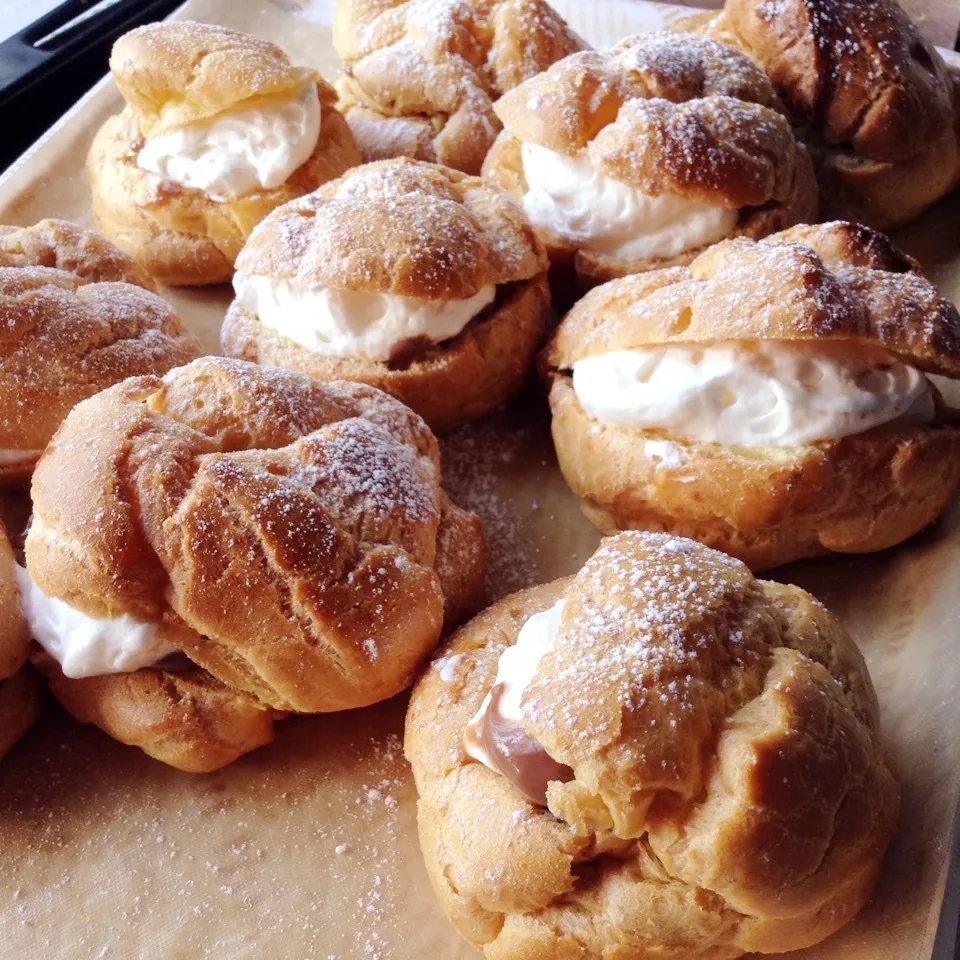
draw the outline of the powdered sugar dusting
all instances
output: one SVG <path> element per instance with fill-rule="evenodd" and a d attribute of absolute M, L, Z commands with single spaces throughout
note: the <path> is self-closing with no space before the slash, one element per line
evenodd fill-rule
<path fill-rule="evenodd" d="M 777 635 L 756 582 L 742 563 L 694 542 L 666 534 L 632 531 L 604 541 L 577 577 L 566 598 L 563 620 L 552 653 L 545 656 L 539 679 L 528 687 L 522 704 L 525 717 L 548 749 L 555 737 L 574 743 L 563 762 L 597 756 L 620 738 L 625 710 L 640 730 L 664 725 L 694 739 L 711 735 L 707 718 L 722 719 L 727 701 L 735 705 L 758 691 L 763 672 L 759 669 Z M 683 757 L 670 755 L 674 736 L 657 731 L 646 743 L 642 736 L 625 748 L 638 753 L 643 763 L 654 763 L 662 777 L 684 776 Z"/>
<path fill-rule="evenodd" d="M 134 957 L 143 943 L 162 944 L 163 955 L 197 958 L 239 956 L 273 943 L 284 957 L 403 960 L 411 929 L 404 919 L 405 897 L 431 897 L 426 877 L 409 869 L 416 861 L 415 794 L 401 750 L 402 702 L 343 715 L 287 721 L 275 744 L 214 775 L 196 776 L 178 773 L 59 715 L 34 733 L 36 749 L 0 779 L 0 820 L 6 841 L 0 859 L 6 883 L 5 934 L 8 944 L 32 942 L 43 956 Z"/>
<path fill-rule="evenodd" d="M 535 584 L 537 580 L 536 545 L 522 535 L 523 505 L 505 496 L 498 481 L 498 474 L 511 468 L 529 437 L 529 428 L 502 430 L 488 420 L 449 433 L 441 440 L 444 488 L 458 505 L 477 514 L 483 523 L 487 558 L 487 594 L 492 599 Z"/>

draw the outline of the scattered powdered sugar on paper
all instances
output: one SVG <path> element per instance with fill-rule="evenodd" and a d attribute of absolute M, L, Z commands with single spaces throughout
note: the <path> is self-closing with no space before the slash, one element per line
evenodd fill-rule
<path fill-rule="evenodd" d="M 366 960 L 402 960 L 407 937 L 402 903 L 412 887 L 396 880 L 416 852 L 415 793 L 402 752 L 402 701 L 337 716 L 297 719 L 279 725 L 277 744 L 210 775 L 183 775 L 58 715 L 36 732 L 44 743 L 16 773 L 0 777 L 0 826 L 5 838 L 0 867 L 7 881 L 8 905 L 3 914 L 5 944 L 34 942 L 38 956 L 125 957 L 138 954 L 132 943 L 154 945 L 164 956 L 217 957 L 249 955 L 255 944 L 285 944 L 275 955 L 317 960 L 333 956 Z M 429 896 L 425 876 L 418 896 Z M 76 905 L 63 917 L 65 900 Z"/>
<path fill-rule="evenodd" d="M 515 499 L 510 499 L 501 491 L 497 476 L 514 462 L 529 438 L 530 428 L 503 429 L 503 421 L 498 418 L 468 425 L 448 434 L 441 440 L 443 485 L 450 497 L 461 507 L 476 512 L 483 525 L 486 547 L 488 596 L 496 598 L 537 583 L 536 546 L 521 534 L 524 506 Z"/>

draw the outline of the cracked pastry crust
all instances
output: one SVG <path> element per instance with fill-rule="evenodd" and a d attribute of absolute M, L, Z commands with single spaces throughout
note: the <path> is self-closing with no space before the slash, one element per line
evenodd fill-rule
<path fill-rule="evenodd" d="M 40 712 L 40 698 L 31 668 L 26 664 L 29 645 L 29 637 L 20 609 L 18 592 L 14 576 L 14 555 L 4 528 L 0 524 L 0 760 L 35 722 Z"/>
<path fill-rule="evenodd" d="M 313 154 L 277 188 L 261 189 L 232 200 L 217 201 L 200 191 L 161 178 L 137 167 L 137 155 L 147 135 L 208 118 L 230 108 L 290 93 L 314 75 L 312 70 L 292 66 L 283 51 L 271 43 L 218 26 L 189 22 L 149 24 L 119 38 L 111 55 L 111 72 L 127 103 L 122 112 L 106 121 L 95 137 L 86 161 L 97 227 L 163 284 L 198 285 L 226 282 L 231 278 L 235 259 L 254 226 L 274 208 L 312 190 L 360 162 L 360 156 L 346 122 L 335 108 L 336 93 L 327 83 L 316 77 L 321 110 L 321 129 Z"/>
<path fill-rule="evenodd" d="M 338 106 L 349 124 L 366 163 L 400 156 L 440 163 L 476 175 L 501 126 L 492 105 L 499 96 L 569 54 L 587 47 L 544 0 L 338 0 L 334 14 L 333 37 L 335 49 L 344 63 L 344 75 L 337 81 Z"/>
<path fill-rule="evenodd" d="M 743 564 L 700 544 L 661 534 L 631 532 L 607 539 L 577 575 L 504 598 L 457 632 L 416 686 L 407 717 L 405 748 L 417 784 L 420 842 L 434 891 L 459 933 L 492 960 L 655 956 L 661 960 L 731 960 L 748 952 L 781 952 L 810 946 L 839 929 L 867 902 L 897 819 L 900 793 L 879 752 L 876 697 L 860 653 L 834 616 L 800 588 L 755 580 Z M 574 769 L 575 780 L 549 784 L 546 809 L 531 804 L 509 780 L 469 757 L 463 749 L 463 731 L 494 681 L 499 655 L 514 642 L 524 621 L 561 599 L 566 602 L 553 649 L 543 657 L 522 699 L 526 729 L 555 760 Z"/>
<path fill-rule="evenodd" d="M 597 171 L 652 196 L 672 194 L 741 210 L 731 236 L 761 237 L 794 224 L 817 220 L 817 191 L 809 156 L 796 140 L 768 78 L 746 56 L 728 46 L 683 34 L 659 33 L 632 36 L 606 52 L 584 52 L 568 57 L 505 95 L 495 106 L 505 128 L 484 163 L 483 177 L 500 185 L 519 202 L 528 191 L 521 155 L 521 142 L 529 142 L 568 156 L 583 156 Z M 586 288 L 619 276 L 691 261 L 704 247 L 695 248 L 671 258 L 625 260 L 611 254 L 584 249 L 561 237 L 540 232 L 556 270 L 573 271 Z"/>
<path fill-rule="evenodd" d="M 34 517 L 26 543 L 27 568 L 40 589 L 91 616 L 128 616 L 162 625 L 164 637 L 191 661 L 186 670 L 148 669 L 125 675 L 68 680 L 45 654 L 35 660 L 70 713 L 170 764 L 191 771 L 212 770 L 271 739 L 273 721 L 286 712 L 327 712 L 371 704 L 403 690 L 448 623 L 477 609 L 484 578 L 482 529 L 477 518 L 452 504 L 441 489 L 438 442 L 419 417 L 381 391 L 354 383 L 323 384 L 298 374 L 220 358 L 202 358 L 161 378 L 132 378 L 77 406 L 58 433 L 33 480 Z"/>
<path fill-rule="evenodd" d="M 826 216 L 856 219 L 879 229 L 913 220 L 960 182 L 960 76 L 946 66 L 936 49 L 928 43 L 895 0 L 788 0 L 777 5 L 775 16 L 758 0 L 728 0 L 720 14 L 691 22 L 690 28 L 743 49 L 765 69 L 811 149 L 816 164 Z"/>
<path fill-rule="evenodd" d="M 31 227 L 0 227 L 0 405 L 0 450 L 23 451 L 23 458 L 0 463 L 0 485 L 27 481 L 40 454 L 64 417 L 77 402 L 127 377 L 146 374 L 161 374 L 200 355 L 199 342 L 185 328 L 169 303 L 158 295 L 150 278 L 127 256 L 103 238 L 66 221 L 44 220 Z"/>
<path fill-rule="evenodd" d="M 960 421 L 937 397 L 938 414 L 930 425 L 881 427 L 860 434 L 794 447 L 736 447 L 682 440 L 665 434 L 598 423 L 585 413 L 572 387 L 570 371 L 575 360 L 611 351 L 657 344 L 753 340 L 845 342 L 875 349 L 929 373 L 960 377 L 960 315 L 920 274 L 918 266 L 884 236 L 849 222 L 796 227 L 758 242 L 742 239 L 717 244 L 686 268 L 673 268 L 616 281 L 591 292 L 569 313 L 541 357 L 550 385 L 553 438 L 564 477 L 581 500 L 585 514 L 605 534 L 624 529 L 666 530 L 697 539 L 737 556 L 756 570 L 827 552 L 868 553 L 899 543 L 934 521 L 960 491 Z M 673 456 L 665 458 L 645 442 L 668 440 Z"/>
<path fill-rule="evenodd" d="M 376 386 L 406 403 L 435 430 L 443 431 L 502 406 L 519 390 L 549 323 L 550 297 L 546 276 L 547 259 L 541 243 L 516 205 L 500 189 L 448 168 L 402 158 L 361 166 L 308 196 L 276 210 L 257 227 L 237 261 L 237 272 L 287 279 L 304 286 L 320 284 L 337 289 L 394 294 L 428 300 L 467 299 L 489 284 L 498 286 L 497 298 L 452 339 L 404 351 L 390 362 L 322 355 L 272 330 L 237 299 L 229 306 L 220 337 L 225 355 L 300 371 L 320 380 L 346 379 Z"/>

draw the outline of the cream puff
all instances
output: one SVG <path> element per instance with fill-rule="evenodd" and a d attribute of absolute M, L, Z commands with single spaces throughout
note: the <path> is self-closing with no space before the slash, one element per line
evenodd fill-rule
<path fill-rule="evenodd" d="M 129 376 L 160 374 L 200 356 L 199 342 L 184 327 L 171 305 L 155 293 L 152 280 L 127 256 L 103 238 L 66 221 L 45 220 L 31 227 L 0 226 L 0 485 L 27 481 L 38 458 L 64 417 L 77 402 Z"/>
<path fill-rule="evenodd" d="M 402 158 L 358 167 L 312 194 L 276 210 L 257 227 L 239 257 L 234 282 L 236 296 L 223 324 L 221 342 L 225 355 L 302 372 L 321 380 L 346 379 L 377 386 L 406 403 L 435 430 L 444 430 L 484 414 L 508 401 L 520 388 L 548 324 L 550 305 L 545 251 L 520 210 L 501 189 L 449 168 Z"/>
<path fill-rule="evenodd" d="M 825 215 L 855 219 L 880 229 L 912 220 L 960 183 L 960 76 L 948 69 L 934 46 L 926 41 L 895 0 L 784 0 L 773 7 L 758 0 L 727 0 L 722 13 L 699 18 L 699 31 L 743 49 L 765 69 L 814 156 Z"/>
<path fill-rule="evenodd" d="M 347 124 L 334 107 L 335 92 L 310 69 L 292 66 L 283 51 L 273 44 L 219 26 L 186 21 L 152 24 L 133 30 L 115 42 L 110 61 L 112 74 L 127 104 L 121 113 L 109 119 L 96 135 L 86 162 L 98 228 L 163 283 L 178 285 L 210 284 L 229 280 L 237 254 L 254 226 L 272 209 L 336 177 L 361 160 Z"/>
<path fill-rule="evenodd" d="M 503 93 L 547 68 L 558 60 L 587 46 L 543 0 L 336 0 L 332 41 L 344 64 L 344 75 L 337 81 L 338 106 L 348 122 L 366 162 L 405 156 L 449 166 L 476 175 L 501 126 L 492 104 Z"/>
<path fill-rule="evenodd" d="M 32 491 L 34 512 L 26 543 L 26 568 L 17 568 L 25 615 L 38 650 L 33 659 L 59 701 L 76 717 L 170 765 L 189 771 L 213 770 L 272 739 L 274 722 L 288 712 L 317 713 L 355 708 L 390 697 L 406 686 L 447 625 L 475 609 L 484 581 L 482 530 L 476 517 L 455 507 L 441 489 L 438 442 L 419 417 L 383 392 L 355 383 L 323 384 L 302 375 L 221 358 L 203 358 L 160 377 L 132 378 L 78 405 L 65 420 L 36 471 Z"/>
<path fill-rule="evenodd" d="M 704 247 L 734 235 L 758 238 L 799 222 L 816 220 L 818 196 L 809 157 L 797 142 L 767 76 L 743 54 L 726 45 L 682 34 L 654 33 L 630 37 L 608 51 L 576 53 L 506 94 L 494 107 L 505 128 L 484 162 L 483 177 L 503 187 L 518 201 L 547 246 L 556 273 L 575 273 L 581 287 L 663 266 L 689 263 Z"/>
<path fill-rule="evenodd" d="M 0 524 L 0 760 L 35 722 L 40 712 L 40 700 L 31 668 L 27 664 L 29 637 L 20 608 L 19 597 L 15 576 L 15 560 L 5 529 Z"/>
<path fill-rule="evenodd" d="M 747 952 L 776 953 L 812 946 L 844 925 L 868 900 L 897 821 L 900 795 L 878 743 L 877 702 L 862 655 L 839 623 L 816 599 L 797 587 L 756 580 L 743 563 L 688 539 L 634 530 L 605 540 L 577 575 L 507 597 L 460 629 L 416 685 L 407 717 L 405 747 L 417 783 L 420 844 L 439 903 L 460 934 L 491 960 L 638 958 L 734 960 Z"/>
<path fill-rule="evenodd" d="M 960 377 L 960 315 L 890 241 L 866 227 L 837 222 L 795 228 L 757 242 L 743 238 L 716 245 L 689 265 L 614 281 L 591 292 L 566 317 L 542 357 L 549 381 L 553 436 L 562 471 L 587 515 L 604 534 L 623 529 L 665 530 L 698 539 L 760 568 L 830 552 L 865 553 L 896 545 L 934 521 L 960 491 L 960 422 L 926 374 Z"/>

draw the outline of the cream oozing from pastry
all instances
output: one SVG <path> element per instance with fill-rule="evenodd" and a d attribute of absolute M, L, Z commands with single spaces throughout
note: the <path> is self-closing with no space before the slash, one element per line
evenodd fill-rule
<path fill-rule="evenodd" d="M 164 178 L 203 192 L 216 201 L 226 201 L 263 189 L 272 189 L 284 183 L 313 153 L 320 133 L 321 109 L 316 84 L 308 80 L 291 99 L 265 99 L 253 105 L 226 111 L 211 118 L 161 132 L 147 139 L 137 156 L 138 167 Z"/>
<path fill-rule="evenodd" d="M 316 353 L 343 358 L 353 357 L 379 362 L 388 361 L 405 342 L 423 340 L 438 344 L 459 334 L 474 317 L 495 299 L 496 285 L 486 285 L 470 298 L 430 301 L 400 295 L 336 289 L 320 284 L 305 284 L 289 279 L 237 272 L 233 282 L 238 301 L 266 327 Z"/>
<path fill-rule="evenodd" d="M 495 682 L 464 732 L 464 747 L 467 754 L 497 773 L 506 777 L 533 802 L 542 806 L 546 805 L 548 784 L 554 781 L 566 782 L 573 778 L 573 771 L 550 756 L 539 742 L 526 731 L 521 703 L 524 692 L 532 682 L 542 658 L 553 649 L 565 602 L 561 600 L 548 609 L 530 616 L 520 629 L 515 644 L 505 649 L 499 659 Z"/>
<path fill-rule="evenodd" d="M 733 446 L 796 446 L 852 435 L 889 423 L 918 424 L 931 421 L 936 408 L 931 385 L 922 372 L 905 364 L 877 362 L 852 350 L 832 349 L 821 343 L 747 341 L 706 344 L 674 344 L 613 351 L 577 361 L 573 366 L 573 388 L 582 407 L 592 418 L 604 424 L 665 432 L 693 442 L 711 442 Z"/>
<path fill-rule="evenodd" d="M 110 618 L 90 617 L 61 600 L 44 594 L 34 582 L 26 569 L 17 565 L 15 569 L 22 610 L 33 637 L 47 653 L 59 663 L 65 676 L 79 678 L 129 672 L 154 665 L 178 651 L 163 640 L 157 624 L 140 621 L 126 615 Z"/>
<path fill-rule="evenodd" d="M 648 195 L 595 169 L 587 158 L 564 155 L 532 143 L 522 143 L 521 154 L 528 191 L 522 199 L 523 208 L 533 225 L 550 235 L 569 241 L 582 248 L 628 260 L 672 257 L 720 240 L 732 231 L 738 218 L 738 210 L 672 194 Z"/>
<path fill-rule="evenodd" d="M 24 450 L 0 449 L 0 467 L 14 465 L 38 458 L 43 451 L 41 450 Z"/>

